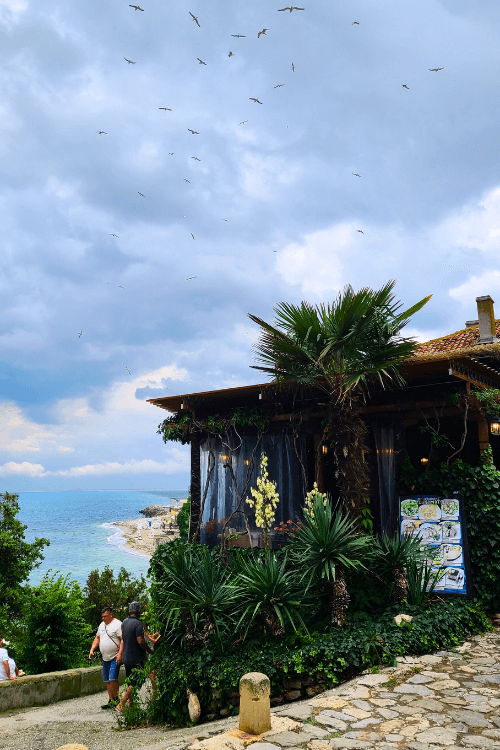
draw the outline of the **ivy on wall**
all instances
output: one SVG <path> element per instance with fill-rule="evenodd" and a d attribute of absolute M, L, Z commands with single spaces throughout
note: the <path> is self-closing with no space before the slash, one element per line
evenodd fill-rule
<path fill-rule="evenodd" d="M 486 462 L 479 465 L 473 466 L 459 459 L 453 462 L 447 467 L 445 463 L 425 471 L 417 471 L 407 458 L 401 473 L 399 487 L 403 494 L 426 494 L 437 493 L 449 498 L 454 492 L 458 492 L 464 496 L 466 517 L 474 591 L 481 600 L 488 611 L 500 611 L 500 471 L 493 465 L 491 447 L 484 455 Z"/>
<path fill-rule="evenodd" d="M 161 435 L 165 443 L 171 441 L 181 442 L 183 444 L 190 443 L 193 432 L 204 431 L 214 434 L 224 434 L 232 427 L 253 427 L 264 431 L 269 424 L 270 414 L 264 407 L 258 406 L 249 407 L 238 407 L 228 412 L 209 415 L 201 420 L 194 420 L 190 412 L 179 412 L 164 420 L 158 427 L 157 434 Z"/>

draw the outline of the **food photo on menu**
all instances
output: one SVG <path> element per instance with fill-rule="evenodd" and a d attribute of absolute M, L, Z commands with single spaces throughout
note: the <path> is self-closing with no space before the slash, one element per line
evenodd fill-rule
<path fill-rule="evenodd" d="M 461 568 L 446 568 L 445 584 L 445 588 L 451 588 L 456 589 L 463 588 L 465 579 L 465 571 Z"/>
<path fill-rule="evenodd" d="M 418 536 L 419 527 L 421 522 L 417 520 L 409 519 L 404 519 L 401 524 L 401 534 L 403 535 Z"/>
<path fill-rule="evenodd" d="M 461 545 L 445 544 L 441 545 L 442 553 L 442 564 L 446 566 L 457 566 L 463 564 L 463 550 Z"/>
<path fill-rule="evenodd" d="M 436 498 L 422 498 L 420 504 L 419 502 L 418 515 L 419 519 L 426 521 L 431 521 L 435 522 L 441 520 L 441 509 L 439 502 Z"/>
<path fill-rule="evenodd" d="M 440 524 L 427 522 L 422 522 L 418 529 L 417 535 L 424 543 L 431 544 L 437 544 L 441 543 L 442 539 L 442 528 Z"/>
<path fill-rule="evenodd" d="M 459 503 L 457 499 L 450 498 L 452 499 L 442 499 L 441 502 L 442 519 L 458 519 L 459 515 Z"/>
<path fill-rule="evenodd" d="M 445 521 L 441 523 L 442 531 L 442 535 L 443 541 L 447 541 L 455 543 L 461 541 L 461 526 L 460 522 L 454 521 Z"/>

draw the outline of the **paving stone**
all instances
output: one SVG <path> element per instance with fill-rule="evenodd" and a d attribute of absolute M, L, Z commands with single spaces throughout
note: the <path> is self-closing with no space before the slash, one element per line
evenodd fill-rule
<path fill-rule="evenodd" d="M 474 658 L 469 661 L 468 664 L 472 666 L 478 665 L 476 666 L 492 665 L 496 662 L 495 658 L 489 656 L 485 656 L 485 657 Z"/>
<path fill-rule="evenodd" d="M 330 740 L 330 747 L 334 748 L 338 748 L 340 750 L 346 750 L 350 749 L 355 750 L 361 750 L 370 749 L 374 747 L 373 743 L 368 741 L 354 739 L 334 738 Z"/>
<path fill-rule="evenodd" d="M 487 737 L 500 740 L 500 729 L 490 729 L 482 731 L 482 735 Z"/>
<path fill-rule="evenodd" d="M 433 683 L 432 688 L 437 691 L 449 690 L 461 687 L 459 682 L 455 680 L 449 679 L 445 679 L 447 680 L 437 681 Z"/>
<path fill-rule="evenodd" d="M 374 718 L 365 718 L 351 725 L 352 730 L 353 729 L 364 729 L 369 726 L 374 724 L 378 724 L 380 723 L 380 719 Z"/>
<path fill-rule="evenodd" d="M 404 741 L 405 737 L 399 734 L 387 734 L 386 736 L 385 734 L 385 739 L 387 742 L 391 742 L 398 743 L 402 741 Z"/>
<path fill-rule="evenodd" d="M 367 686 L 374 686 L 379 685 L 388 681 L 389 676 L 385 674 L 370 674 L 362 677 L 358 679 L 357 684 Z"/>
<path fill-rule="evenodd" d="M 430 696 L 434 695 L 433 691 L 428 688 L 424 685 L 410 685 L 405 683 L 394 688 L 394 693 L 403 694 L 414 694 L 422 696 Z"/>
<path fill-rule="evenodd" d="M 482 736 L 470 735 L 461 739 L 461 745 L 465 747 L 482 748 L 486 748 L 498 746 L 494 739 Z"/>
<path fill-rule="evenodd" d="M 295 706 L 291 705 L 279 711 L 279 715 L 283 715 L 298 721 L 304 721 L 311 718 L 312 714 L 312 707 L 307 704 L 303 704 Z"/>
<path fill-rule="evenodd" d="M 355 718 L 343 712 L 326 709 L 316 716 L 316 720 L 321 721 L 321 718 L 324 718 L 325 716 L 337 719 L 346 722 L 351 723 L 355 721 Z"/>
<path fill-rule="evenodd" d="M 439 664 L 443 662 L 443 661 L 442 657 L 435 655 L 424 655 L 420 657 L 420 661 L 424 663 L 425 664 Z"/>
<path fill-rule="evenodd" d="M 330 716 L 322 712 L 315 717 L 318 722 L 324 726 L 328 726 L 340 731 L 345 731 L 348 727 L 347 723 L 339 719 Z"/>
<path fill-rule="evenodd" d="M 411 716 L 422 715 L 422 709 L 413 707 L 412 705 L 408 706 L 404 705 L 399 705 L 394 707 L 398 712 L 400 714 L 407 716 Z"/>
<path fill-rule="evenodd" d="M 391 692 L 385 691 L 381 691 L 383 692 L 379 692 L 378 696 L 381 698 L 386 699 L 394 699 L 395 695 Z"/>
<path fill-rule="evenodd" d="M 289 748 L 293 746 L 297 746 L 301 741 L 301 734 L 297 734 L 296 732 L 286 731 L 270 736 L 266 738 L 268 742 L 272 745 L 274 743 L 279 743 L 279 746 Z M 253 750 L 255 750 L 255 745 L 253 745 Z M 252 748 L 252 745 L 249 746 Z"/>
<path fill-rule="evenodd" d="M 468 703 L 464 708 L 472 710 L 482 713 L 487 713 L 491 712 L 492 708 L 489 704 L 483 701 L 484 702 L 474 702 Z"/>
<path fill-rule="evenodd" d="M 388 719 L 396 718 L 399 715 L 396 711 L 384 708 L 377 708 L 377 713 L 381 715 L 383 718 Z"/>
<path fill-rule="evenodd" d="M 252 744 L 248 747 L 250 747 L 254 750 L 280 750 L 279 746 L 275 745 L 268 742 L 258 742 L 254 744 Z"/>
<path fill-rule="evenodd" d="M 487 728 L 489 727 L 489 723 L 481 713 L 464 709 L 455 711 L 451 711 L 449 715 L 458 722 L 462 722 L 471 727 L 482 727 Z"/>
<path fill-rule="evenodd" d="M 371 698 L 370 701 L 373 704 L 377 706 L 384 707 L 391 705 L 395 705 L 396 701 L 392 699 L 387 699 Z"/>
<path fill-rule="evenodd" d="M 365 719 L 370 717 L 372 712 L 371 706 L 369 711 L 363 710 L 359 708 L 355 707 L 348 706 L 343 709 L 343 713 L 344 713 L 357 719 Z"/>
<path fill-rule="evenodd" d="M 425 670 L 420 673 L 425 676 L 430 677 L 433 679 L 446 679 L 448 678 L 450 673 L 448 672 L 436 672 L 428 670 Z"/>
<path fill-rule="evenodd" d="M 438 727 L 431 727 L 415 735 L 415 740 L 423 743 L 443 745 L 446 746 L 455 744 L 457 736 L 457 732 L 448 728 Z"/>
<path fill-rule="evenodd" d="M 329 736 L 331 733 L 331 731 L 327 731 L 319 726 L 310 724 L 304 724 L 302 731 L 299 736 L 301 742 L 305 741 L 312 738 L 321 738 Z"/>
<path fill-rule="evenodd" d="M 364 710 L 368 712 L 371 712 L 373 708 L 369 702 L 362 700 L 355 700 L 351 702 L 353 703 L 353 705 L 360 709 Z"/>
<path fill-rule="evenodd" d="M 475 682 L 484 683 L 496 684 L 500 684 L 500 674 L 478 674 L 473 677 Z"/>
<path fill-rule="evenodd" d="M 415 684 L 423 684 L 428 683 L 433 681 L 431 677 L 423 675 L 424 674 L 417 674 L 407 680 L 408 683 Z"/>
<path fill-rule="evenodd" d="M 435 712 L 442 712 L 444 708 L 443 704 L 438 700 L 430 698 L 423 698 L 412 702 L 411 707 L 413 707 Z"/>

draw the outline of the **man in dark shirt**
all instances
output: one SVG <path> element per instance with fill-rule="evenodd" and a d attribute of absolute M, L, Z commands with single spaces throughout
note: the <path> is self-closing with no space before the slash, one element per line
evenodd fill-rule
<path fill-rule="evenodd" d="M 149 646 L 145 643 L 143 623 L 139 620 L 141 605 L 135 601 L 129 604 L 129 617 L 124 620 L 121 627 L 122 632 L 123 646 L 122 661 L 125 667 L 126 676 L 130 678 L 130 684 L 124 693 L 119 703 L 116 708 L 117 712 L 121 712 L 127 700 L 132 707 L 132 688 L 136 686 L 140 688 L 144 680 L 141 672 L 143 669 L 146 653 L 153 653 Z"/>

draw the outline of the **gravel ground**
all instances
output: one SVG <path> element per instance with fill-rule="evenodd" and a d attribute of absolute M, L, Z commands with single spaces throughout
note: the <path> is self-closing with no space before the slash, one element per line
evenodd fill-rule
<path fill-rule="evenodd" d="M 203 735 L 203 726 L 188 729 L 174 730 L 164 727 L 153 727 L 130 730 L 120 730 L 112 711 L 100 709 L 107 700 L 107 693 L 103 693 L 67 700 L 44 707 L 17 710 L 0 714 L 0 750 L 55 750 L 64 744 L 79 743 L 91 750 L 165 750 L 171 746 L 182 747 L 184 738 L 186 746 Z M 210 725 L 212 731 L 223 731 L 232 720 L 223 720 Z"/>

